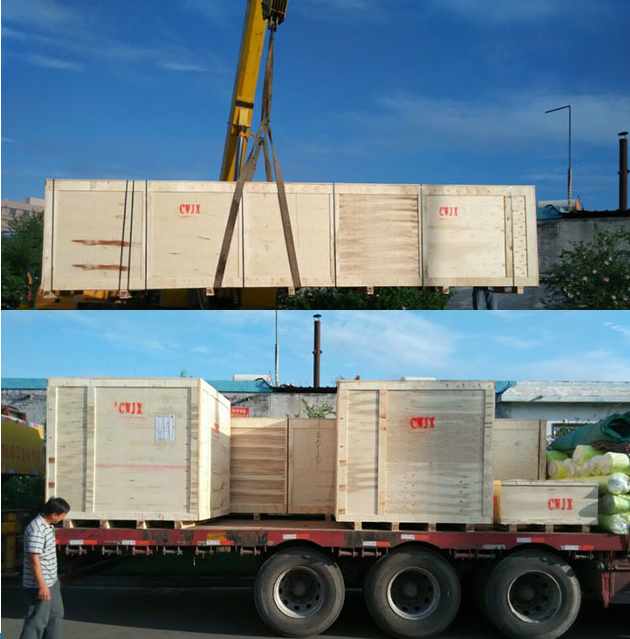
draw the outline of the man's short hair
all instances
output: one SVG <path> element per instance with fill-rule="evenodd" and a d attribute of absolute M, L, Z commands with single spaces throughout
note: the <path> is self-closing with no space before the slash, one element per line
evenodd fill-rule
<path fill-rule="evenodd" d="M 45 504 L 43 508 L 43 514 L 46 515 L 53 515 L 51 514 L 59 515 L 70 511 L 70 506 L 67 501 L 62 498 L 58 497 L 53 497 L 48 500 Z"/>

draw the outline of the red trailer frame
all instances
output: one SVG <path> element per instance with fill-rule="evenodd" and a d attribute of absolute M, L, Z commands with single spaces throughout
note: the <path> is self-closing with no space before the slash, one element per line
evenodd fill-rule
<path fill-rule="evenodd" d="M 293 545 L 310 545 L 329 550 L 339 556 L 354 557 L 378 557 L 404 545 L 431 547 L 449 555 L 453 559 L 493 559 L 516 550 L 531 547 L 551 550 L 569 560 L 589 560 L 595 563 L 601 575 L 601 594 L 605 607 L 614 602 L 615 596 L 630 586 L 630 537 L 596 532 L 508 532 L 492 530 L 485 531 L 429 531 L 353 530 L 349 525 L 334 522 L 289 520 L 243 521 L 228 518 L 213 523 L 197 525 L 185 528 L 107 528 L 65 527 L 57 530 L 56 542 L 68 554 L 82 554 L 100 548 L 103 554 L 150 554 L 176 549 L 193 549 L 197 555 L 206 555 L 218 552 L 234 552 L 246 555 L 260 555 Z"/>

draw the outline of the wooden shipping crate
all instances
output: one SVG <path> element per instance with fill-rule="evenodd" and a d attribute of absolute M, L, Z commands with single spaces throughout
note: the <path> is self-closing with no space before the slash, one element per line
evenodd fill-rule
<path fill-rule="evenodd" d="M 229 472 L 230 402 L 202 379 L 112 378 L 51 378 L 48 382 L 47 407 L 47 472 L 46 495 L 63 497 L 70 503 L 72 520 L 146 520 L 199 521 L 229 513 Z"/>
<path fill-rule="evenodd" d="M 398 522 L 472 524 L 490 523 L 492 519 L 492 431 L 495 391 L 494 382 L 484 381 L 339 381 L 337 397 L 337 475 L 335 516 L 338 521 L 355 522 Z"/>
<path fill-rule="evenodd" d="M 493 427 L 493 479 L 502 481 L 511 479 L 534 480 L 546 480 L 546 421 L 536 420 L 506 419 L 495 419 Z"/>
<path fill-rule="evenodd" d="M 287 514 L 287 436 L 288 422 L 286 418 L 231 418 L 231 487 L 230 496 L 232 513 L 243 514 Z"/>
<path fill-rule="evenodd" d="M 334 514 L 335 496 L 336 434 L 336 419 L 289 419 L 288 493 L 288 514 L 317 514 L 330 515 Z"/>
<path fill-rule="evenodd" d="M 500 524 L 525 525 L 596 525 L 598 521 L 598 483 L 589 481 L 494 481 L 494 522 Z"/>
<path fill-rule="evenodd" d="M 427 286 L 538 286 L 534 187 L 506 187 L 363 184 L 294 184 L 285 185 L 302 286 L 320 287 Z M 94 290 L 131 291 L 176 288 L 212 288 L 234 188 L 234 182 L 87 180 L 46 180 L 42 289 L 46 291 Z M 292 287 L 291 278 L 275 183 L 247 182 L 229 251 L 222 287 Z"/>

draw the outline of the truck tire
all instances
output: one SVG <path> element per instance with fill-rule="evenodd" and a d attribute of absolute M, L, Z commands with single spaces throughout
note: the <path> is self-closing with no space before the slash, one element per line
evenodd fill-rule
<path fill-rule="evenodd" d="M 580 609 L 581 595 L 579 582 L 572 569 L 563 559 L 547 551 L 532 549 L 517 552 L 502 559 L 496 566 L 488 578 L 485 595 L 485 606 L 489 620 L 502 632 L 513 639 L 555 639 L 565 633 L 573 623 Z"/>
<path fill-rule="evenodd" d="M 267 626 L 277 633 L 289 637 L 304 637 L 319 634 L 331 626 L 339 615 L 343 606 L 345 595 L 344 581 L 340 568 L 330 555 L 311 547 L 294 547 L 289 549 L 279 551 L 267 560 L 259 571 L 255 582 L 254 593 L 255 603 L 258 613 Z"/>
<path fill-rule="evenodd" d="M 419 637 L 427 637 L 440 633 L 450 625 L 458 611 L 461 598 L 461 587 L 457 574 L 449 562 L 436 552 L 430 549 L 410 547 L 394 551 L 380 559 L 373 567 L 368 576 L 364 589 L 365 600 L 371 615 L 380 628 L 389 634 L 400 638 Z"/>

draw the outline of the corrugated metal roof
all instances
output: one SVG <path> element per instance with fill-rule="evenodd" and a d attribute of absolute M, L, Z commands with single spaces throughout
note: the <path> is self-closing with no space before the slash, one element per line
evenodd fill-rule
<path fill-rule="evenodd" d="M 204 380 L 220 392 L 264 393 L 272 392 L 271 388 L 263 381 L 243 381 L 221 380 Z M 47 378 L 2 378 L 1 383 L 2 390 L 46 390 L 47 386 Z"/>
<path fill-rule="evenodd" d="M 621 402 L 630 403 L 630 382 L 578 382 L 568 381 L 562 382 L 520 381 L 515 385 L 509 388 L 501 395 L 500 401 L 505 403 L 514 402 L 553 402 L 582 403 Z"/>
<path fill-rule="evenodd" d="M 46 390 L 47 384 L 46 378 L 1 378 L 1 388 L 4 390 Z"/>

